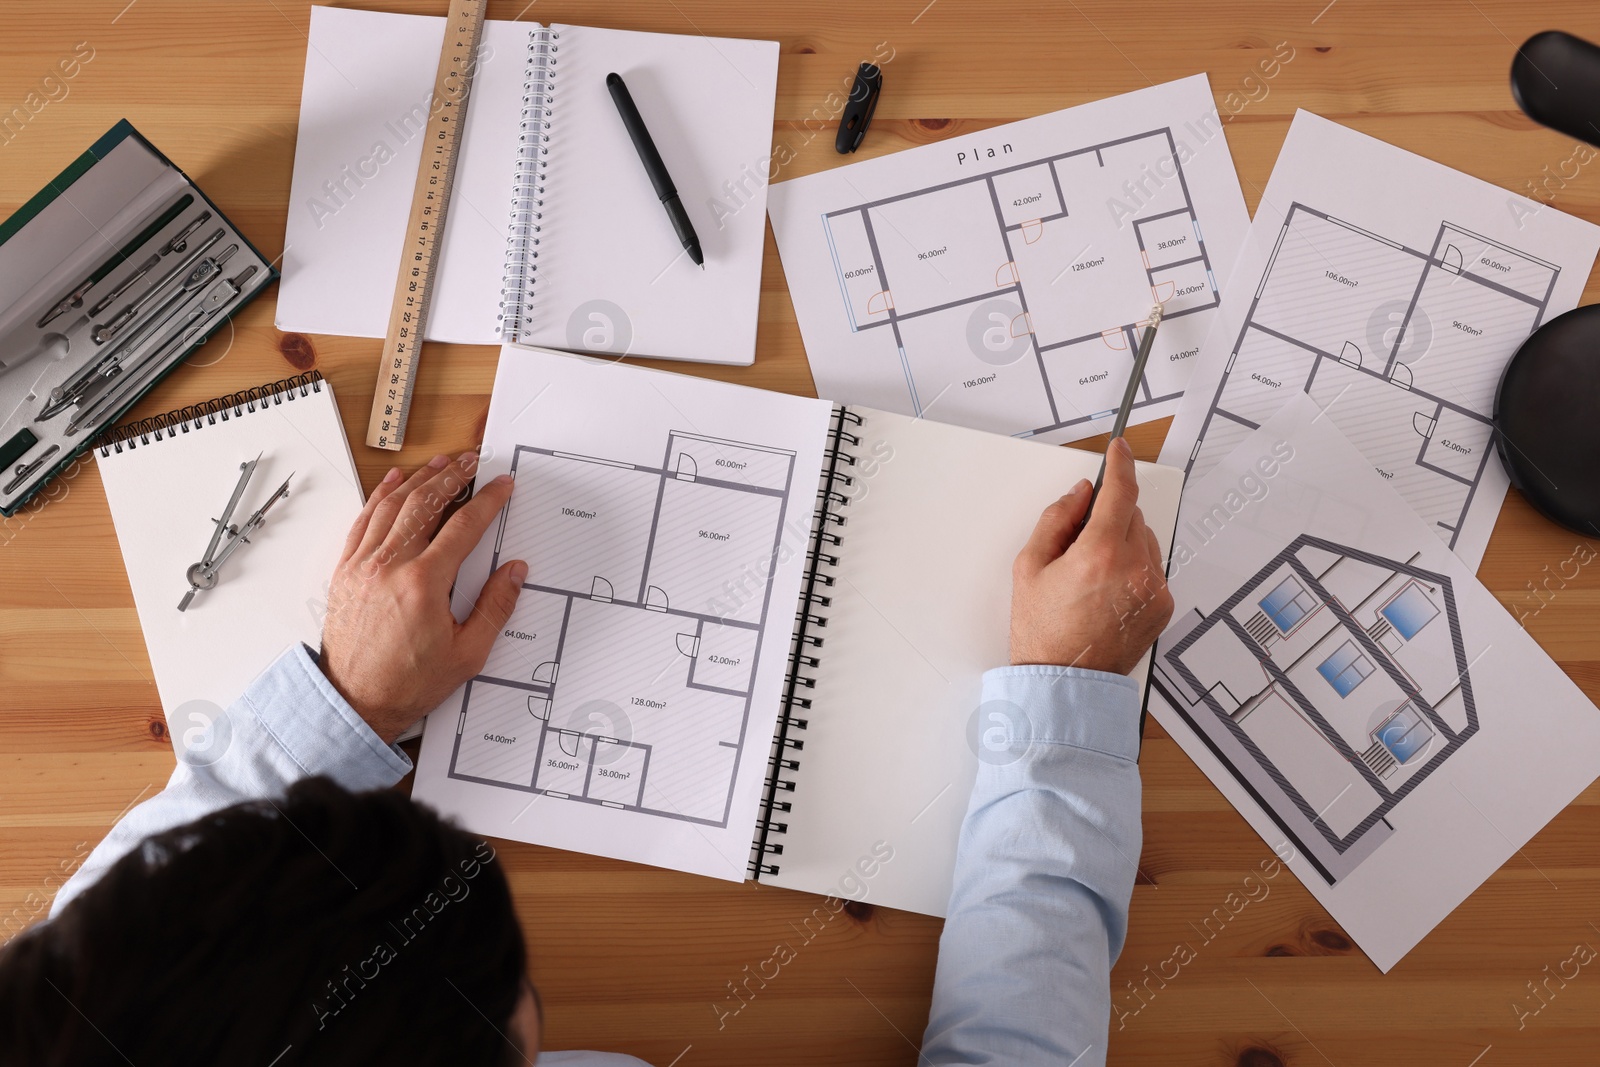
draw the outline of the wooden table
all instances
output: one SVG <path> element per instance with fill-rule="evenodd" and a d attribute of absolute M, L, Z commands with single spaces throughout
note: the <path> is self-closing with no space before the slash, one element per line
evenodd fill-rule
<path fill-rule="evenodd" d="M 490 15 L 781 40 L 775 139 L 794 153 L 779 179 L 834 166 L 830 94 L 844 89 L 857 62 L 887 44 L 886 90 L 864 158 L 1203 71 L 1210 73 L 1247 201 L 1253 209 L 1295 109 L 1303 107 L 1590 220 L 1600 220 L 1600 170 L 1572 168 L 1573 143 L 1528 121 L 1512 105 L 1506 77 L 1515 44 L 1552 25 L 1600 40 L 1600 9 L 1577 0 L 1531 5 L 1504 0 L 1143 3 L 935 0 L 779 4 L 627 0 L 601 7 L 564 0 L 495 0 Z M 1386 976 L 1380 975 L 1294 879 L 1283 875 L 1209 941 L 1196 932 L 1269 850 L 1153 722 L 1145 747 L 1145 850 L 1113 996 L 1128 1014 L 1112 1030 L 1114 1063 L 1500 1065 L 1594 1062 L 1600 1029 L 1600 962 L 1543 995 L 1549 1003 L 1519 1029 L 1517 1006 L 1538 1007 L 1530 992 L 1583 944 L 1600 945 L 1600 790 L 1592 787 Z M 667 1064 L 911 1064 L 926 1016 L 940 922 L 864 906 L 835 921 L 720 1029 L 714 1005 L 812 910 L 816 899 L 511 843 L 503 849 L 548 1011 L 549 1046 L 614 1048 Z M 159 789 L 174 761 L 98 474 L 89 463 L 60 500 L 0 523 L 0 902 L 8 932 L 45 909 L 57 865 L 97 842 L 127 806 Z M 85 41 L 94 56 L 27 121 L 0 128 L 0 215 L 8 214 L 124 115 L 186 169 L 269 256 L 282 249 L 308 20 L 306 0 L 83 0 L 0 7 L 0 119 L 38 90 L 57 62 Z M 362 446 L 377 356 L 376 341 L 278 334 L 271 292 L 247 309 L 137 409 L 143 416 L 316 366 L 335 383 L 365 486 L 372 487 L 393 458 Z M 1513 492 L 1479 575 L 1592 697 L 1600 697 L 1600 568 L 1554 578 L 1579 539 L 1541 520 Z M 403 463 L 474 445 L 484 422 L 496 353 L 489 347 L 429 346 Z M 780 262 L 768 239 L 756 365 L 750 368 L 673 368 L 806 395 L 813 389 Z M 1139 1002 L 1127 987 L 1162 969 L 1180 940 L 1198 946 L 1198 957 Z M 1131 432 L 1140 457 L 1155 457 L 1165 422 Z M 1266 81 L 1256 66 L 1287 41 L 1294 56 Z M 388 0 L 373 6 L 442 14 L 443 0 Z"/>

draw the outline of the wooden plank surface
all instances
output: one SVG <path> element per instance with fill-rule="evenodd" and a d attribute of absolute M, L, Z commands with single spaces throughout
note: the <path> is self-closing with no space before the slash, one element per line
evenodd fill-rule
<path fill-rule="evenodd" d="M 1552 25 L 1600 39 L 1600 8 L 1574 0 L 1532 6 L 1510 0 L 1145 2 L 1006 0 L 805 0 L 784 4 L 675 0 L 586 5 L 566 0 L 501 0 L 489 14 L 668 32 L 763 37 L 782 42 L 774 148 L 779 180 L 831 167 L 837 97 L 860 59 L 886 54 L 886 88 L 864 158 L 1201 71 L 1209 72 L 1248 203 L 1254 207 L 1295 109 L 1303 107 L 1590 220 L 1600 220 L 1600 168 L 1573 168 L 1571 141 L 1533 125 L 1514 108 L 1505 79 L 1515 43 Z M 1593 1062 L 1600 1039 L 1600 973 L 1552 978 L 1579 945 L 1600 945 L 1600 788 L 1591 787 L 1387 976 L 1380 975 L 1290 874 L 1236 914 L 1225 903 L 1270 852 L 1154 723 L 1145 748 L 1145 845 L 1127 945 L 1114 975 L 1114 1064 L 1410 1064 L 1454 1067 Z M 819 899 L 755 885 L 740 886 L 511 843 L 504 855 L 548 1010 L 548 1045 L 626 1050 L 658 1064 L 911 1064 L 926 1015 L 940 923 L 869 906 L 841 912 L 808 941 L 797 931 Z M 305 0 L 86 0 L 0 7 L 0 116 L 24 106 L 27 120 L 0 133 L 0 215 L 9 214 L 116 120 L 126 116 L 189 173 L 269 257 L 282 250 L 309 11 Z M 43 913 L 57 866 L 93 846 L 127 805 L 159 788 L 174 763 L 98 475 L 90 462 L 47 503 L 0 524 L 0 907 L 5 935 Z M 361 446 L 379 346 L 374 340 L 280 335 L 272 326 L 275 289 L 249 307 L 133 412 L 143 416 L 315 367 L 334 381 L 365 486 L 376 484 L 392 457 Z M 1580 540 L 1542 521 L 1513 492 L 1479 575 L 1591 697 L 1600 696 L 1600 567 L 1552 579 Z M 486 347 L 429 345 L 402 462 L 412 465 L 477 442 L 496 355 Z M 813 389 L 777 254 L 768 237 L 755 366 L 671 368 L 806 395 Z M 786 941 L 799 951 L 739 1009 L 729 992 Z M 1156 455 L 1165 422 L 1130 433 L 1141 458 Z M 85 46 L 93 52 L 69 80 L 45 83 L 60 61 Z M 1257 67 L 1283 41 L 1294 55 L 1267 81 Z M 392 0 L 379 6 L 440 15 L 443 0 Z M 1193 961 L 1173 965 L 1179 943 L 1192 947 Z"/>

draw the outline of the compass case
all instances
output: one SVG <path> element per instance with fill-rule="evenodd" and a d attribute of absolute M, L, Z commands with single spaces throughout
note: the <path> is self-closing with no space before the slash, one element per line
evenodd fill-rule
<path fill-rule="evenodd" d="M 0 226 L 0 514 L 10 518 L 32 499 L 35 507 L 50 499 L 46 483 L 77 465 L 81 454 L 240 308 L 274 281 L 278 272 L 188 177 L 123 119 Z"/>

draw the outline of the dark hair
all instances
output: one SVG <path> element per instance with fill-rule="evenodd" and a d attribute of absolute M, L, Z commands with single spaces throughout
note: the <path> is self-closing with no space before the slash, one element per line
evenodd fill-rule
<path fill-rule="evenodd" d="M 282 800 L 245 802 L 148 838 L 49 921 L 21 935 L 0 951 L 0 1064 L 56 1065 L 194 1062 L 267 1065 L 392 1063 L 489 1065 L 522 1059 L 506 1037 L 525 975 L 525 948 L 505 878 L 489 843 L 468 836 L 397 792 L 353 794 L 320 777 L 297 783 Z"/>

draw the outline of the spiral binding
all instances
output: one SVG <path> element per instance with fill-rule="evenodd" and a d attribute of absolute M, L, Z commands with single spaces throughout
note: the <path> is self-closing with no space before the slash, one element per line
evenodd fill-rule
<path fill-rule="evenodd" d="M 323 377 L 317 370 L 170 411 L 123 426 L 110 429 L 96 443 L 102 458 L 160 440 L 165 436 L 169 438 L 261 409 L 282 404 L 321 390 Z"/>
<path fill-rule="evenodd" d="M 503 340 L 514 342 L 531 329 L 531 307 L 534 296 L 545 204 L 551 134 L 560 33 L 551 27 L 537 27 L 531 31 L 527 51 L 514 190 L 509 213 L 507 251 L 497 328 Z"/>
<path fill-rule="evenodd" d="M 845 470 L 857 464 L 851 449 L 861 444 L 861 436 L 846 429 L 847 425 L 859 428 L 864 422 L 859 415 L 842 406 L 835 409 L 824 458 L 826 465 L 818 490 L 805 574 L 778 725 L 768 763 L 769 771 L 763 793 L 749 867 L 752 877 L 779 874 L 780 864 L 767 862 L 768 857 L 782 856 L 783 845 L 771 838 L 787 833 L 788 824 L 773 817 L 791 812 L 793 801 L 778 796 L 796 791 L 795 779 L 783 773 L 797 771 L 801 762 L 792 755 L 803 751 L 804 741 L 790 734 L 807 730 L 809 720 L 798 713 L 811 711 L 812 699 L 801 691 L 815 689 L 816 676 L 804 672 L 818 669 L 824 640 L 816 631 L 826 628 L 832 599 L 824 590 L 833 586 L 842 538 L 838 531 L 847 523 L 842 511 L 850 505 L 851 497 L 842 490 L 854 485 L 854 475 Z"/>

